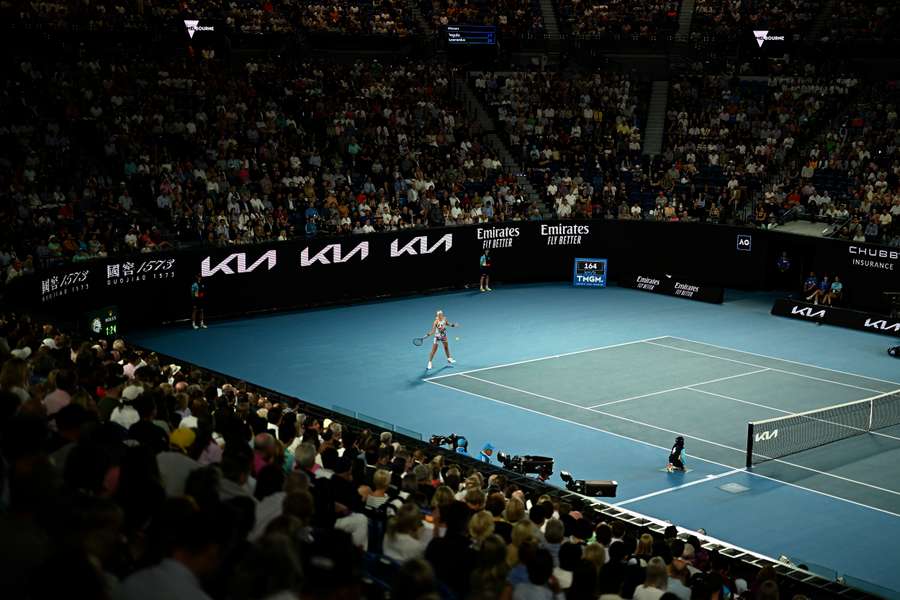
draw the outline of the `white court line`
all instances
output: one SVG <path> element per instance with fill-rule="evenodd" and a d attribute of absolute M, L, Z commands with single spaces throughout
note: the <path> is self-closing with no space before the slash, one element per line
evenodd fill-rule
<path fill-rule="evenodd" d="M 741 403 L 759 407 L 789 415 L 796 415 L 797 413 L 749 401 L 718 393 L 691 387 L 689 387 L 690 390 L 706 394 Z M 900 437 L 894 436 L 876 431 L 859 428 L 849 427 L 852 429 L 856 429 L 863 432 L 878 436 L 900 441 Z M 815 419 L 818 421 L 833 424 L 837 424 L 830 421 Z"/>
<path fill-rule="evenodd" d="M 613 418 L 676 435 L 680 435 L 700 442 L 730 450 L 746 455 L 746 449 L 738 448 L 651 424 L 626 417 L 584 407 L 564 401 L 511 386 L 467 375 L 462 375 L 465 377 L 529 395 L 564 404 Z M 769 459 L 775 462 L 788 465 L 800 469 L 873 489 L 895 495 L 900 496 L 900 491 L 892 490 L 868 483 L 855 480 L 831 473 L 826 472 L 780 459 Z"/>
<path fill-rule="evenodd" d="M 768 367 L 769 370 L 783 373 L 795 376 L 816 380 L 828 383 L 877 393 L 878 394 L 889 393 L 891 390 L 879 390 L 831 380 L 772 367 Z M 671 346 L 648 340 L 646 343 L 678 351 L 690 353 L 735 363 L 742 364 L 759 368 L 767 368 L 762 365 L 734 359 L 718 356 L 711 354 L 693 350 Z"/>
<path fill-rule="evenodd" d="M 750 352 L 722 346 L 714 344 L 692 340 L 675 336 L 664 336 L 669 338 L 691 343 L 704 345 L 719 349 L 775 360 L 788 363 L 852 376 L 858 378 L 890 384 L 894 386 L 900 387 L 900 382 L 892 381 L 825 367 L 758 353 Z M 880 392 L 889 392 L 893 390 L 880 390 Z"/>
<path fill-rule="evenodd" d="M 596 351 L 643 343 L 665 338 L 671 336 L 660 336 L 656 337 L 614 344 L 570 352 L 523 360 L 491 366 L 456 372 L 448 374 L 429 377 L 422 379 L 425 381 L 432 381 L 443 378 L 495 369 L 540 361 L 553 359 Z"/>
<path fill-rule="evenodd" d="M 592 409 L 617 404 L 632 400 L 664 394 L 669 392 L 692 388 L 692 386 L 703 385 L 714 383 L 745 376 L 763 372 L 770 370 L 767 368 L 762 368 L 756 370 L 695 383 L 666 389 L 654 392 L 625 398 L 587 407 Z"/>
<path fill-rule="evenodd" d="M 704 478 L 679 485 L 659 490 L 629 499 L 613 504 L 614 507 L 619 507 L 654 497 L 712 481 L 739 473 L 746 470 L 742 468 L 736 468 L 729 471 L 713 475 L 709 475 Z"/>
<path fill-rule="evenodd" d="M 667 452 L 669 448 L 661 446 L 639 439 L 620 434 L 604 429 L 511 403 L 432 380 L 429 380 L 431 384 L 503 405 L 549 418 L 572 425 L 599 432 L 615 437 Z M 895 513 L 888 510 L 872 506 L 850 499 L 838 496 L 790 482 L 744 469 L 744 471 L 749 475 L 819 495 L 841 502 L 900 518 L 900 513 Z M 729 465 L 698 456 L 691 456 L 702 462 L 733 470 L 734 465 Z"/>

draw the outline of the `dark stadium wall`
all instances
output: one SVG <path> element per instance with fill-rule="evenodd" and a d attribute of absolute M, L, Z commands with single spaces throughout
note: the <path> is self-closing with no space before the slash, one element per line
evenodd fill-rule
<path fill-rule="evenodd" d="M 512 283 L 572 280 L 573 257 L 609 259 L 608 273 L 610 280 L 642 273 L 668 274 L 698 283 L 745 289 L 797 288 L 808 269 L 840 275 L 852 305 L 876 311 L 885 307 L 882 291 L 900 288 L 898 250 L 760 230 L 694 223 L 662 223 L 639 221 L 529 221 L 499 225 L 412 230 L 339 238 L 315 238 L 276 243 L 218 248 L 203 247 L 82 263 L 21 279 L 7 296 L 31 308 L 69 318 L 100 307 L 119 305 L 122 323 L 127 326 L 148 325 L 188 318 L 190 309 L 190 286 L 198 272 L 204 276 L 208 293 L 207 313 L 213 318 L 456 288 L 478 282 L 478 259 L 485 248 L 491 250 L 494 281 Z M 777 267 L 777 258 L 786 251 L 792 264 L 787 273 Z"/>

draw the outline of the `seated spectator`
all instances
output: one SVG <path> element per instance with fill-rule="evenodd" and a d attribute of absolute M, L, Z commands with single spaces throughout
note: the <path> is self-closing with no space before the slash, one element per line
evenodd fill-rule
<path fill-rule="evenodd" d="M 564 597 L 560 594 L 558 584 L 552 579 L 553 571 L 553 558 L 546 549 L 538 548 L 529 558 L 527 565 L 528 580 L 517 584 L 513 588 L 513 600 L 560 600 Z"/>
<path fill-rule="evenodd" d="M 835 304 L 840 304 L 842 299 L 843 285 L 838 276 L 836 274 L 831 284 L 829 292 L 825 295 L 824 304 L 830 305 Z"/>
<path fill-rule="evenodd" d="M 419 537 L 422 526 L 422 516 L 419 507 L 412 502 L 408 502 L 403 505 L 394 517 L 388 520 L 383 547 L 385 556 L 401 563 L 411 559 L 424 558 L 426 545 Z"/>
<path fill-rule="evenodd" d="M 811 301 L 815 300 L 818 294 L 818 280 L 814 272 L 810 272 L 809 276 L 804 280 L 803 289 L 803 296 L 807 301 Z"/>
<path fill-rule="evenodd" d="M 669 578 L 667 568 L 663 559 L 659 557 L 655 557 L 650 559 L 646 567 L 646 577 L 644 583 L 640 585 L 636 588 L 633 596 L 634 600 L 659 600 L 666 592 Z"/>

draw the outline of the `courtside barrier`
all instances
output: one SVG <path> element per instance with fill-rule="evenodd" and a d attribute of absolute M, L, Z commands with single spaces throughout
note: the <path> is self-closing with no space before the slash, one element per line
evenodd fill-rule
<path fill-rule="evenodd" d="M 773 315 L 837 326 L 886 335 L 900 337 L 900 318 L 869 312 L 859 311 L 841 307 L 817 304 L 785 298 L 776 300 L 771 311 Z"/>
<path fill-rule="evenodd" d="M 190 311 L 190 286 L 200 273 L 207 287 L 207 314 L 213 318 L 463 287 L 478 283 L 480 256 L 485 249 L 491 250 L 492 282 L 518 283 L 571 280 L 574 258 L 592 256 L 607 258 L 609 278 L 624 283 L 629 274 L 675 273 L 686 284 L 703 288 L 786 289 L 796 286 L 811 271 L 840 275 L 849 304 L 875 311 L 882 310 L 884 289 L 897 289 L 900 259 L 895 249 L 759 230 L 697 223 L 665 223 L 645 221 L 523 221 L 498 224 L 428 229 L 411 229 L 357 236 L 300 239 L 284 242 L 222 247 L 199 246 L 180 250 L 82 262 L 17 278 L 8 289 L 7 298 L 62 318 L 113 305 L 119 307 L 123 326 L 148 325 L 186 319 Z M 699 290 L 701 299 L 717 301 L 717 294 Z"/>

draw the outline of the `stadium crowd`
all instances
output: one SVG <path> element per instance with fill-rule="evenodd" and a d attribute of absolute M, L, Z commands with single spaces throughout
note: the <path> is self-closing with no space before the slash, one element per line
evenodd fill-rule
<path fill-rule="evenodd" d="M 531 496 L 496 470 L 486 477 L 478 463 L 402 445 L 390 432 L 355 429 L 307 411 L 294 400 L 268 397 L 240 383 L 225 381 L 188 366 L 169 363 L 120 341 L 83 340 L 22 317 L 4 315 L 0 322 L 0 517 L 0 595 L 10 598 L 50 599 L 78 590 L 79 598 L 128 600 L 158 598 L 205 599 L 377 598 L 412 599 L 618 599 L 712 600 L 723 597 L 777 600 L 780 584 L 773 569 L 749 570 L 669 527 L 663 534 L 596 519 L 596 515 L 549 496 Z"/>
<path fill-rule="evenodd" d="M 674 75 L 670 85 L 662 152 L 653 158 L 641 155 L 650 91 L 638 77 L 605 69 L 587 75 L 568 72 L 485 72 L 470 74 L 468 83 L 492 113 L 521 172 L 512 174 L 455 93 L 464 76 L 452 66 L 430 62 L 335 62 L 274 56 L 230 63 L 208 54 L 151 56 L 120 51 L 99 53 L 86 47 L 70 56 L 41 57 L 10 53 L 2 61 L 7 73 L 0 102 L 0 217 L 0 280 L 7 280 L 51 264 L 190 244 L 233 245 L 306 236 L 364 233 L 393 229 L 554 217 L 733 222 L 769 227 L 798 215 L 833 223 L 836 237 L 900 245 L 897 229 L 896 91 L 893 82 L 878 84 L 882 94 L 857 100 L 858 80 L 797 61 L 764 80 L 727 65 L 714 73 Z M 404 2 L 316 4 L 279 1 L 272 3 L 146 3 L 143 11 L 166 18 L 188 15 L 240 20 L 259 10 L 276 29 L 284 14 L 313 30 L 404 33 Z M 459 18 L 502 25 L 516 31 L 538 26 L 540 11 L 533 2 L 517 1 L 503 4 L 435 2 L 424 12 L 439 25 Z M 51 3 L 3 4 L 4 14 L 27 21 L 28 15 L 128 19 L 134 15 L 112 2 L 61 6 Z M 760 2 L 755 24 L 801 30 L 820 3 L 798 0 L 788 3 Z M 736 3 L 710 0 L 695 3 L 694 31 L 735 30 L 747 10 Z M 624 4 L 561 3 L 560 14 L 579 21 L 596 17 L 603 25 L 583 25 L 595 33 L 620 21 Z M 877 1 L 861 3 L 858 26 L 876 36 L 897 13 Z M 651 21 L 677 18 L 678 4 L 646 1 L 640 13 Z M 538 196 L 519 186 L 520 174 L 527 176 Z"/>
<path fill-rule="evenodd" d="M 646 116 L 646 91 L 628 76 L 614 73 L 599 73 L 569 77 L 558 73 L 514 72 L 510 73 L 478 73 L 473 75 L 474 88 L 493 111 L 506 136 L 511 151 L 531 176 L 532 182 L 543 192 L 546 201 L 560 218 L 578 217 L 585 218 L 603 214 L 603 205 L 613 202 L 603 184 L 609 184 L 610 174 L 617 174 L 640 162 L 641 132 L 639 125 Z"/>
<path fill-rule="evenodd" d="M 450 0 L 420 0 L 419 5 L 423 15 L 430 23 L 434 31 L 439 32 L 449 24 L 488 25 L 497 27 L 499 33 L 513 37 L 539 37 L 543 35 L 544 25 L 541 9 L 537 0 L 478 0 L 472 1 Z"/>
<path fill-rule="evenodd" d="M 558 7 L 559 16 L 565 30 L 574 36 L 581 37 L 622 41 L 644 41 L 674 34 L 678 28 L 678 17 L 681 1 L 677 0 L 643 0 L 637 1 L 615 0 L 606 1 L 588 0 L 560 0 Z"/>
<path fill-rule="evenodd" d="M 40 2 L 6 3 L 0 6 L 0 14 L 8 18 L 8 22 L 35 28 L 64 31 L 123 32 L 131 31 L 176 30 L 181 28 L 183 19 L 198 19 L 224 33 L 265 35 L 307 32 L 322 32 L 346 35 L 378 35 L 404 38 L 412 33 L 412 20 L 406 3 L 401 0 L 381 0 L 377 2 L 354 0 L 340 0 L 328 2 L 289 0 L 239 0 L 228 2 L 205 0 L 198 2 L 150 1 L 133 4 L 115 0 L 72 3 L 45 0 Z"/>
<path fill-rule="evenodd" d="M 730 42 L 735 35 L 747 37 L 755 30 L 767 30 L 773 35 L 785 36 L 788 40 L 799 40 L 809 32 L 825 3 L 820 0 L 757 0 L 751 3 L 738 0 L 696 0 L 691 30 L 691 40 L 697 44 L 722 47 Z"/>
<path fill-rule="evenodd" d="M 794 188 L 787 196 L 787 205 L 800 207 L 803 213 L 834 225 L 836 238 L 877 243 L 900 247 L 900 187 L 900 159 L 897 152 L 900 129 L 897 118 L 900 95 L 897 83 L 892 81 L 868 88 L 834 119 L 833 124 L 813 139 L 801 161 Z"/>
<path fill-rule="evenodd" d="M 13 259 L 30 256 L 42 266 L 59 259 L 82 260 L 111 253 L 150 251 L 178 242 L 239 244 L 307 235 L 359 233 L 420 226 L 524 218 L 529 208 L 522 192 L 484 143 L 477 124 L 470 123 L 450 88 L 453 72 L 447 66 L 416 62 L 396 65 L 357 62 L 352 64 L 250 62 L 236 72 L 214 60 L 174 61 L 162 70 L 156 62 L 131 56 L 72 61 L 11 60 L 4 103 L 0 135 L 6 141 L 2 167 L 12 185 L 2 191 L 5 240 L 20 242 L 7 250 Z M 81 149 L 77 156 L 70 155 L 75 144 Z"/>

